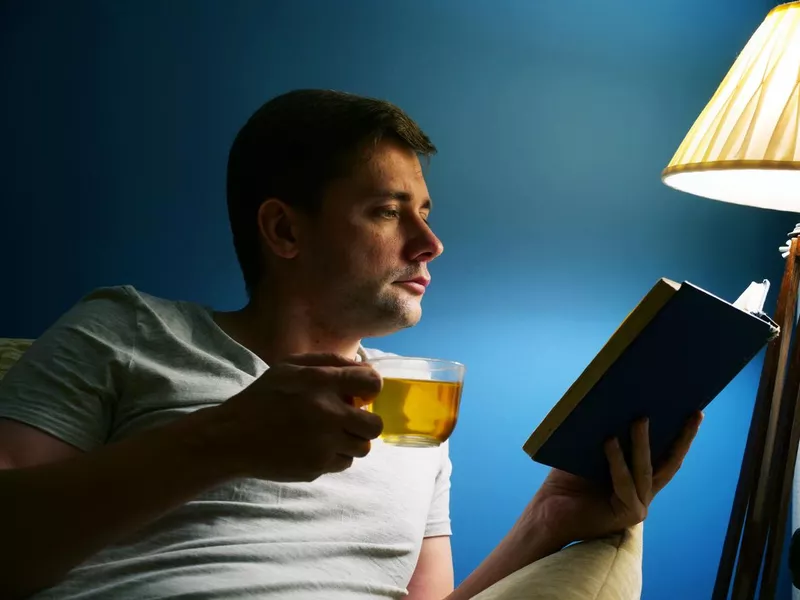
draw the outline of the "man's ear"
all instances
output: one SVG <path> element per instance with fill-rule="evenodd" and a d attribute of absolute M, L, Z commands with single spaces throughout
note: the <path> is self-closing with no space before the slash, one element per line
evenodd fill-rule
<path fill-rule="evenodd" d="M 260 205 L 257 218 L 261 238 L 268 248 L 278 256 L 285 259 L 294 259 L 299 253 L 299 247 L 297 239 L 298 214 L 282 201 L 274 197 L 266 200 Z"/>

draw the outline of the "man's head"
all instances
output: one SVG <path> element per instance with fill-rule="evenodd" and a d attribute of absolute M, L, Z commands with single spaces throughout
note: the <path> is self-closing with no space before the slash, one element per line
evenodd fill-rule
<path fill-rule="evenodd" d="M 440 254 L 443 247 L 427 225 L 430 203 L 419 157 L 429 157 L 437 152 L 430 140 L 406 114 L 389 102 L 331 91 L 299 90 L 274 98 L 259 109 L 238 133 L 229 156 L 227 189 L 228 207 L 235 247 L 249 295 L 280 293 L 295 299 L 318 325 L 333 329 L 332 333 L 365 337 L 381 335 L 415 324 L 421 315 L 420 300 L 429 276 L 426 264 Z"/>

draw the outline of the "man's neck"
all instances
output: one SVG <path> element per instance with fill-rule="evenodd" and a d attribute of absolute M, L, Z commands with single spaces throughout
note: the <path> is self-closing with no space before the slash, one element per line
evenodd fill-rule
<path fill-rule="evenodd" d="M 274 364 L 292 355 L 311 353 L 327 353 L 336 354 L 349 359 L 355 359 L 360 345 L 360 339 L 344 337 L 314 320 L 308 307 L 292 302 L 280 302 L 276 299 L 262 300 L 253 298 L 249 304 L 241 310 L 230 312 L 216 312 L 214 318 L 217 324 L 231 337 L 257 355 L 267 364 Z"/>

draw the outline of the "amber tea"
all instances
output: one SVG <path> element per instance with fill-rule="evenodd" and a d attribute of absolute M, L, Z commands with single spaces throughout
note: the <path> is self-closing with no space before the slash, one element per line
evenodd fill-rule
<path fill-rule="evenodd" d="M 423 447 L 437 446 L 449 438 L 456 426 L 463 384 L 464 367 L 456 363 L 428 359 L 384 358 L 369 362 L 383 377 L 383 387 L 380 394 L 365 408 L 383 418 L 384 428 L 381 437 L 385 443 L 393 445 Z"/>

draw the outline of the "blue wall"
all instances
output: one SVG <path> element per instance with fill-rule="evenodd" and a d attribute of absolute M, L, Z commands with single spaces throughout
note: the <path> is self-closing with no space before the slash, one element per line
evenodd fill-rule
<path fill-rule="evenodd" d="M 463 578 L 499 540 L 547 473 L 520 452 L 522 442 L 639 298 L 659 276 L 690 280 L 732 299 L 752 280 L 768 277 L 778 286 L 782 265 L 777 249 L 796 217 L 717 203 L 679 194 L 661 185 L 658 175 L 737 54 L 773 3 L 748 0 L 588 0 L 384 2 L 152 1 L 16 1 L 0 4 L 2 75 L 0 157 L 0 238 L 5 249 L 0 306 L 0 334 L 36 336 L 86 291 L 100 285 L 131 283 L 153 293 L 232 308 L 245 299 L 225 220 L 224 179 L 226 153 L 234 133 L 254 109 L 272 95 L 300 86 L 329 87 L 385 97 L 403 106 L 426 128 L 441 150 L 430 169 L 429 185 L 438 205 L 433 222 L 447 249 L 435 266 L 423 322 L 414 329 L 377 343 L 384 349 L 460 359 L 470 366 L 461 420 L 452 442 L 456 577 Z M 759 365 L 757 360 L 711 406 L 695 447 L 676 481 L 656 500 L 646 530 L 644 599 L 709 598 L 749 422 Z"/>

